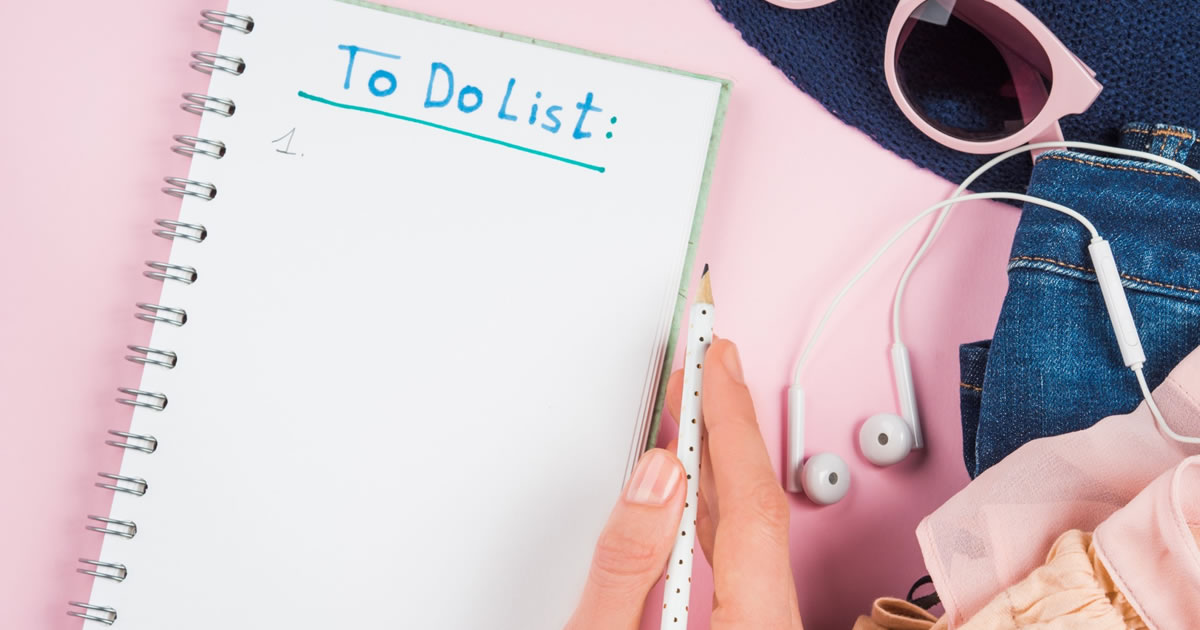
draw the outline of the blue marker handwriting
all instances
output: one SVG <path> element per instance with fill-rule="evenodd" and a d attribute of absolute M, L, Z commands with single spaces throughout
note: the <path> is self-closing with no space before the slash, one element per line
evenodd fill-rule
<path fill-rule="evenodd" d="M 543 98 L 543 91 L 525 86 L 517 77 L 509 77 L 506 82 L 487 89 L 471 83 L 444 61 L 433 61 L 423 74 L 426 78 L 421 106 L 426 110 L 456 111 L 461 115 L 473 117 L 491 116 L 508 123 L 540 129 L 544 133 L 568 137 L 575 141 L 597 138 L 613 139 L 612 127 L 618 121 L 616 116 L 598 116 L 604 109 L 599 105 L 595 94 L 590 91 L 565 100 Z M 377 99 L 397 98 L 398 76 L 386 68 L 389 64 L 406 63 L 401 55 L 345 44 L 337 46 L 347 53 L 343 90 L 365 90 Z M 384 66 L 368 74 L 355 72 L 357 64 L 364 56 L 380 58 Z"/>

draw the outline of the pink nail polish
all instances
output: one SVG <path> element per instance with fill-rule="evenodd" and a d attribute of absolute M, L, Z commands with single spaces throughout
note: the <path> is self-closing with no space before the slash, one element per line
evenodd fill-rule
<path fill-rule="evenodd" d="M 656 449 L 648 452 L 640 460 L 625 493 L 625 499 L 633 503 L 648 505 L 662 505 L 672 496 L 679 481 L 680 474 L 668 455 L 664 451 Z"/>
<path fill-rule="evenodd" d="M 744 377 L 740 360 L 739 354 L 735 345 L 730 343 L 727 349 L 722 356 L 722 362 L 726 372 L 736 383 L 744 385 Z"/>

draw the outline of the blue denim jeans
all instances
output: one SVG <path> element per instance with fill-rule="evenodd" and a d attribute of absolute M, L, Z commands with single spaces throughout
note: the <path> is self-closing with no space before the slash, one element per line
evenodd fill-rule
<path fill-rule="evenodd" d="M 1009 286 L 993 339 L 960 347 L 961 401 L 965 464 L 973 478 L 1029 440 L 1083 429 L 1109 415 L 1128 413 L 1142 400 L 1134 375 L 1123 365 L 1087 251 L 1088 234 L 1075 220 L 1041 207 L 1025 205 L 1016 233 L 1008 268 Z M 1144 369 L 1152 387 L 1158 385 L 1184 356 L 1200 344 L 1200 184 L 1189 176 L 1152 162 L 1102 157 L 1068 151 L 1043 153 L 1034 168 L 1028 193 L 1075 208 L 1094 223 L 1101 235 L 1110 241 L 1148 359 Z M 1155 153 L 1200 169 L 1200 147 L 1193 151 L 1197 133 L 1179 126 L 1132 124 L 1121 132 L 1121 146 Z"/>

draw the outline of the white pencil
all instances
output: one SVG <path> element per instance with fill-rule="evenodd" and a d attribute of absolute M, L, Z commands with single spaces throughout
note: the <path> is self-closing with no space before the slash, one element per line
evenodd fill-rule
<path fill-rule="evenodd" d="M 661 624 L 662 629 L 680 630 L 687 626 L 696 533 L 696 521 L 700 474 L 700 458 L 703 417 L 701 404 L 703 367 L 706 351 L 712 342 L 713 333 L 714 307 L 707 265 L 704 266 L 697 297 L 690 311 L 684 367 L 683 392 L 676 454 L 684 466 L 687 477 L 685 505 L 679 529 L 666 571 L 663 608 Z"/>

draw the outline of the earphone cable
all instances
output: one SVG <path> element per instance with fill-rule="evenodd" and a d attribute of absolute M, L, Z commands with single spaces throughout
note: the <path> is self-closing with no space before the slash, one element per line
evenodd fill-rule
<path fill-rule="evenodd" d="M 794 365 L 792 380 L 793 385 L 798 386 L 803 368 L 827 325 L 832 315 L 846 295 L 858 282 L 896 242 L 923 219 L 939 209 L 951 207 L 961 202 L 982 199 L 1010 199 L 1038 205 L 1060 212 L 1078 221 L 1090 234 L 1093 239 L 1100 239 L 1098 232 L 1092 223 L 1084 216 L 1072 209 L 1055 202 L 1019 193 L 997 192 L 988 192 L 955 196 L 926 208 L 903 225 L 888 239 L 843 287 L 829 304 Z"/>
<path fill-rule="evenodd" d="M 1182 435 L 1174 431 L 1166 422 L 1154 399 L 1143 372 L 1143 367 L 1140 363 L 1131 367 L 1138 381 L 1143 397 L 1161 432 L 1175 441 L 1187 444 L 1200 444 L 1200 437 Z"/>
<path fill-rule="evenodd" d="M 978 178 L 999 163 L 1019 154 L 1045 148 L 1075 148 L 1089 150 L 1094 152 L 1146 159 L 1175 169 L 1187 174 L 1200 182 L 1200 173 L 1193 169 L 1177 161 L 1147 152 L 1076 141 L 1054 141 L 1029 144 L 1009 150 L 993 158 L 978 168 L 959 185 L 950 199 L 960 198 L 964 191 Z M 903 343 L 901 328 L 901 306 L 904 292 L 912 274 L 939 233 L 944 223 L 955 206 L 952 204 L 945 207 L 938 216 L 925 239 L 916 251 L 899 279 L 893 301 L 892 314 L 893 342 L 899 344 Z"/>

